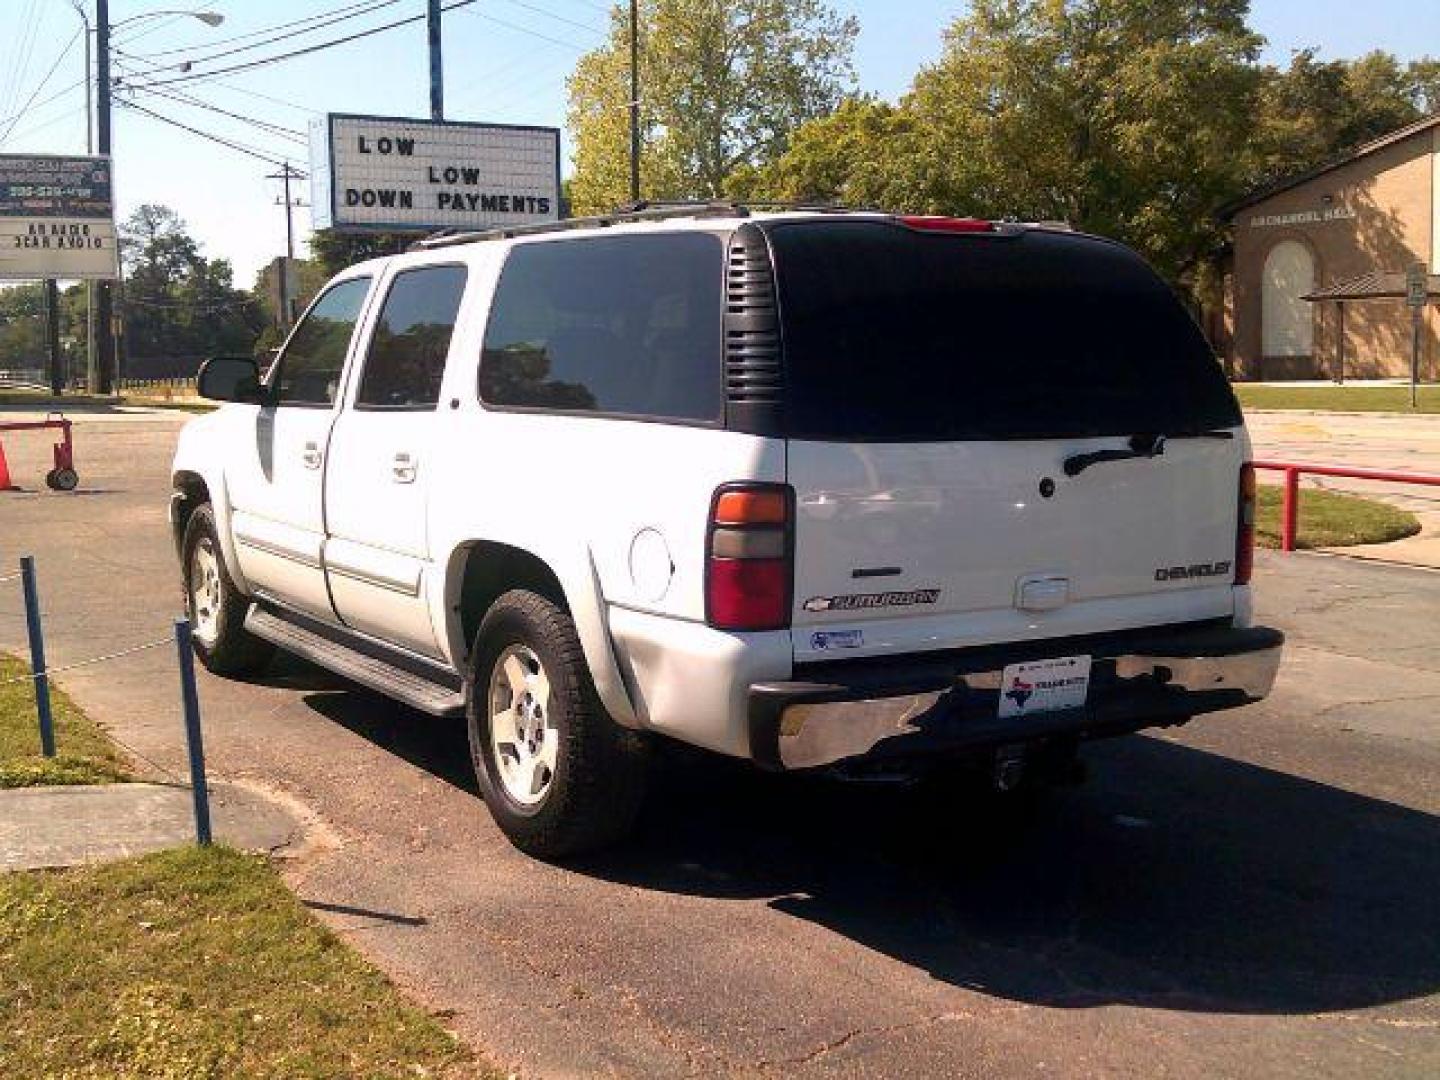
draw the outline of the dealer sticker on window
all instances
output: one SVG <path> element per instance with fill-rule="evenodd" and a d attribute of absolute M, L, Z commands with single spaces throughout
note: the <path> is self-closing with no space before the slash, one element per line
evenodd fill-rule
<path fill-rule="evenodd" d="M 1001 718 L 1022 716 L 1083 706 L 1086 700 L 1091 667 L 1091 656 L 1083 655 L 1011 664 L 1003 668 L 999 712 Z"/>

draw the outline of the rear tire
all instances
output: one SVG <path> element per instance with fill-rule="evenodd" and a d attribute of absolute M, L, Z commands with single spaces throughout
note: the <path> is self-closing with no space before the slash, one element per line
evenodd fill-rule
<path fill-rule="evenodd" d="M 518 849 L 539 859 L 558 859 L 611 845 L 629 833 L 642 803 L 645 788 L 647 748 L 641 735 L 618 726 L 599 702 L 572 618 L 550 600 L 529 591 L 515 590 L 501 596 L 486 615 L 477 635 L 467 686 L 467 715 L 472 761 L 483 796 L 498 826 Z"/>
<path fill-rule="evenodd" d="M 209 671 L 222 676 L 237 676 L 256 672 L 268 664 L 275 652 L 274 646 L 245 631 L 243 623 L 251 603 L 238 589 L 228 572 L 210 504 L 206 503 L 193 510 L 186 527 L 181 548 L 182 572 L 187 616 L 190 620 L 195 654 Z"/>

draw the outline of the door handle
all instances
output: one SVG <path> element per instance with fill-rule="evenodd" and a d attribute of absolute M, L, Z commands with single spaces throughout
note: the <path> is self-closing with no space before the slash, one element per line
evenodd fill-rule
<path fill-rule="evenodd" d="M 409 452 L 397 452 L 392 463 L 392 480 L 397 483 L 407 484 L 415 481 L 418 470 L 418 463 Z"/>
<path fill-rule="evenodd" d="M 323 455 L 319 448 L 317 443 L 312 441 L 304 444 L 302 455 L 302 461 L 306 468 L 313 469 L 319 469 L 323 460 Z"/>

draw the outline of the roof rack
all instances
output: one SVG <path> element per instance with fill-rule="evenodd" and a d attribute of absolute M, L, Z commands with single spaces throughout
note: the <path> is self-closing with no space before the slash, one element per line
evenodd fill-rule
<path fill-rule="evenodd" d="M 724 200 L 703 201 L 643 201 L 624 205 L 609 214 L 563 219 L 556 221 L 469 231 L 441 230 L 411 244 L 408 250 L 427 250 L 470 243 L 556 232 L 604 228 L 627 223 L 689 218 L 749 216 L 754 211 L 786 210 L 828 213 L 852 212 L 855 208 L 829 204 L 797 204 L 777 202 L 744 203 Z"/>

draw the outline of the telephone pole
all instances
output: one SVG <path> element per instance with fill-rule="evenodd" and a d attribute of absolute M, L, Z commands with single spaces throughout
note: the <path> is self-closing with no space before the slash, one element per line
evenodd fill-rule
<path fill-rule="evenodd" d="M 437 121 L 444 120 L 443 70 L 441 13 L 441 0 L 428 0 L 427 21 L 429 60 L 429 86 L 431 119 Z"/>
<path fill-rule="evenodd" d="M 286 160 L 278 173 L 268 175 L 267 179 L 282 181 L 286 226 L 286 256 L 280 260 L 278 275 L 280 325 L 287 330 L 294 320 L 294 313 L 288 278 L 291 264 L 294 258 L 293 207 L 301 205 L 299 199 L 291 199 L 291 181 L 302 179 L 307 175 L 294 168 Z"/>
<path fill-rule="evenodd" d="M 87 374 L 87 392 L 107 394 L 111 392 L 116 371 L 116 342 L 113 321 L 113 283 L 107 280 L 97 282 L 95 291 L 94 322 L 97 330 L 93 364 Z M 98 154 L 109 157 L 112 151 L 109 0 L 96 0 L 96 138 Z M 111 176 L 113 191 L 113 163 L 112 159 Z"/>
<path fill-rule="evenodd" d="M 639 118 L 640 109 L 638 0 L 630 0 L 630 94 L 629 117 L 630 153 L 630 197 L 633 204 L 641 200 L 640 185 L 640 141 Z"/>

